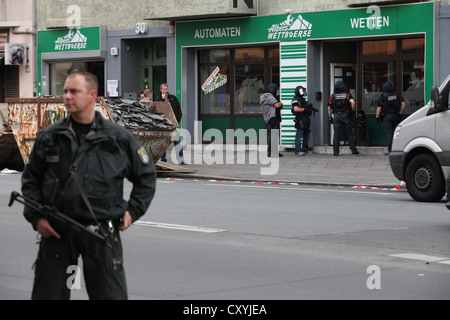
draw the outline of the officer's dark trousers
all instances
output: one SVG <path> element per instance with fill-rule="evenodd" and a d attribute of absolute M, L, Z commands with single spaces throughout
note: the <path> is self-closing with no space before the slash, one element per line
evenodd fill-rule
<path fill-rule="evenodd" d="M 299 119 L 296 125 L 297 131 L 296 130 L 295 143 L 295 154 L 298 154 L 302 152 L 308 153 L 309 149 L 308 143 L 310 134 L 310 118 L 308 117 L 304 117 L 300 119 Z"/>
<path fill-rule="evenodd" d="M 387 137 L 388 143 L 388 152 L 391 152 L 392 148 L 393 137 L 396 126 L 400 123 L 400 118 L 399 114 L 395 113 L 389 113 L 384 116 L 383 121 L 384 126 Z"/>
<path fill-rule="evenodd" d="M 60 234 L 62 239 L 52 237 L 41 240 L 37 259 L 35 263 L 35 276 L 32 294 L 32 300 L 38 300 L 47 299 L 66 300 L 70 299 L 71 290 L 77 290 L 75 278 L 74 268 L 77 264 L 78 257 L 81 256 L 83 260 L 83 270 L 78 271 L 84 276 L 87 292 L 90 299 L 103 300 L 128 299 L 123 260 L 122 247 L 119 232 L 116 228 L 112 233 L 106 231 L 112 248 L 79 236 L 68 237 Z"/>
<path fill-rule="evenodd" d="M 350 148 L 354 154 L 357 150 L 351 121 L 347 113 L 335 113 L 333 123 L 334 132 L 333 147 L 334 151 L 334 155 L 339 155 L 340 141 L 340 134 L 341 130 L 345 130 L 345 131 Z"/>
<path fill-rule="evenodd" d="M 267 138 L 268 148 L 268 156 L 271 157 L 272 155 L 272 135 L 275 133 L 271 131 L 274 130 L 278 130 L 278 132 L 276 132 L 277 136 L 277 139 L 279 139 L 280 122 L 279 121 L 276 117 L 272 118 L 271 118 L 267 124 L 268 124 L 268 134 Z M 275 151 L 274 149 L 274 153 L 273 156 L 278 156 L 278 153 L 279 151 L 277 147 Z"/>

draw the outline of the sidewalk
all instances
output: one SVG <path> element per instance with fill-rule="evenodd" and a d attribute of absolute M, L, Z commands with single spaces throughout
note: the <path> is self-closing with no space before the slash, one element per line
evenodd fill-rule
<path fill-rule="evenodd" d="M 335 185 L 357 187 L 395 188 L 401 184 L 394 176 L 389 165 L 389 156 L 383 154 L 386 148 L 359 147 L 360 155 L 352 155 L 347 153 L 348 146 L 341 147 L 341 155 L 336 157 L 325 148 L 321 147 L 316 148 L 306 156 L 296 156 L 292 150 L 281 151 L 282 157 L 278 158 L 279 162 L 277 173 L 270 175 L 263 175 L 261 170 L 277 164 L 275 158 L 267 158 L 265 151 L 247 150 L 241 150 L 232 152 L 228 150 L 219 150 L 215 153 L 208 149 L 188 146 L 184 148 L 184 158 L 187 165 L 182 168 L 196 170 L 191 173 L 179 173 L 171 172 L 163 173 L 162 176 L 196 178 L 200 179 L 233 180 L 259 182 L 292 183 L 304 184 Z M 171 162 L 171 150 L 168 150 L 168 161 Z M 266 150 L 262 146 L 260 150 Z"/>

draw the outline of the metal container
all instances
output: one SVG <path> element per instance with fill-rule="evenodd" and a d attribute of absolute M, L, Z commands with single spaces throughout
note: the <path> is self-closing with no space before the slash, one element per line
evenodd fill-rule
<path fill-rule="evenodd" d="M 8 106 L 8 119 L 11 132 L 7 133 L 14 136 L 24 164 L 27 163 L 33 147 L 37 132 L 46 127 L 66 117 L 66 111 L 63 99 L 57 98 L 33 98 L 31 99 L 6 99 Z M 156 163 L 172 141 L 172 132 L 147 131 L 129 130 L 133 133 Z M 115 122 L 103 98 L 98 98 L 95 107 L 106 119 Z M 169 103 L 163 102 L 160 107 L 160 112 L 166 114 L 170 117 L 170 112 L 173 114 Z M 4 150 L 0 150 L 0 155 L 3 151 Z"/>

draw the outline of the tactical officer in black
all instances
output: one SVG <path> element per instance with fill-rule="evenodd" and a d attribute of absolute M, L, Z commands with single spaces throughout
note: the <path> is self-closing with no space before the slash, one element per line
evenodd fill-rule
<path fill-rule="evenodd" d="M 295 89 L 294 96 L 291 102 L 292 107 L 291 111 L 295 118 L 295 128 L 297 129 L 296 133 L 295 142 L 295 154 L 298 156 L 303 156 L 307 154 L 309 150 L 308 143 L 309 138 L 310 134 L 310 117 L 312 113 L 312 106 L 307 102 L 305 98 L 306 94 L 306 89 L 302 86 L 297 86 Z"/>
<path fill-rule="evenodd" d="M 388 81 L 382 86 L 382 91 L 386 91 L 381 96 L 378 102 L 376 113 L 376 123 L 379 124 L 381 119 L 383 121 L 388 141 L 388 153 L 390 153 L 392 148 L 393 137 L 396 126 L 401 122 L 401 115 L 403 112 L 406 105 L 403 97 L 395 90 L 395 86 L 393 82 Z"/>
<path fill-rule="evenodd" d="M 53 125 L 45 128 L 38 133 L 32 152 L 22 174 L 22 195 L 44 204 L 52 206 L 64 214 L 105 237 L 111 247 L 95 242 L 79 235 L 65 233 L 35 210 L 25 207 L 24 215 L 40 236 L 38 256 L 34 265 L 35 275 L 31 299 L 70 299 L 70 278 L 77 267 L 78 256 L 83 257 L 83 274 L 89 299 L 128 299 L 121 241 L 119 231 L 123 231 L 146 212 L 155 193 L 156 173 L 153 161 L 130 131 L 103 118 L 101 114 L 95 111 L 98 83 L 94 75 L 86 72 L 77 72 L 69 75 L 64 84 L 64 103 L 69 116 Z M 127 201 L 123 198 L 124 177 L 134 185 Z"/>
<path fill-rule="evenodd" d="M 359 154 L 359 153 L 356 147 L 353 130 L 351 119 L 352 115 L 355 110 L 355 101 L 351 94 L 347 92 L 347 87 L 343 81 L 338 81 L 335 85 L 335 91 L 330 98 L 328 104 L 329 123 L 333 123 L 334 133 L 333 144 L 334 152 L 334 156 L 339 156 L 340 138 L 341 129 L 345 131 L 352 154 Z"/>

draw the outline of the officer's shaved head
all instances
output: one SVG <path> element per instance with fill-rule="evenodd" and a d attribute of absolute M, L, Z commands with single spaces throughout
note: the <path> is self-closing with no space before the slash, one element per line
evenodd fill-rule
<path fill-rule="evenodd" d="M 84 77 L 86 84 L 86 88 L 88 92 L 94 90 L 98 92 L 98 82 L 97 77 L 93 74 L 89 72 L 85 71 L 81 71 L 79 72 L 74 72 L 70 74 L 69 75 L 67 78 L 73 78 L 77 76 L 81 76 Z"/>

